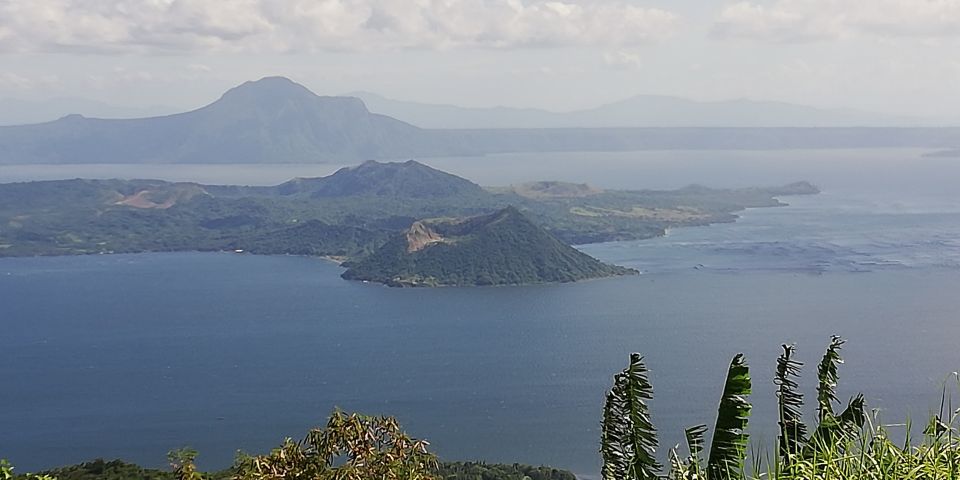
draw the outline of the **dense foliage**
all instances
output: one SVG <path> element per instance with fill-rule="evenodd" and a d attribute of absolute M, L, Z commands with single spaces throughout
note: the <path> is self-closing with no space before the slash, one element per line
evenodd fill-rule
<path fill-rule="evenodd" d="M 490 464 L 482 462 L 440 462 L 436 474 L 438 479 L 443 480 L 576 480 L 575 476 L 570 472 L 549 467 L 517 464 Z M 99 459 L 93 461 L 46 471 L 42 474 L 58 480 L 178 480 L 175 472 L 166 470 L 148 469 L 119 460 L 106 461 Z M 231 480 L 235 474 L 233 468 L 220 471 L 200 473 L 202 480 Z M 0 477 L 3 480 L 13 479 L 12 473 L 9 479 Z"/>
<path fill-rule="evenodd" d="M 439 469 L 439 479 L 444 480 L 576 480 L 575 476 L 568 471 L 542 466 L 537 467 L 519 464 L 504 465 L 473 462 L 456 462 L 454 463 L 441 463 Z"/>
<path fill-rule="evenodd" d="M 547 467 L 536 467 L 518 464 L 502 465 L 468 462 L 441 464 L 429 451 L 427 442 L 410 438 L 402 430 L 396 420 L 390 417 L 374 417 L 335 411 L 324 428 L 312 429 L 301 441 L 287 439 L 277 448 L 263 455 L 239 455 L 234 466 L 220 472 L 200 473 L 193 464 L 198 452 L 188 449 L 172 450 L 168 456 L 172 471 L 149 469 L 117 460 L 109 461 L 99 460 L 52 470 L 36 475 L 14 476 L 12 467 L 0 460 L 0 480 L 296 480 L 531 480 L 576 480 L 571 473 Z"/>

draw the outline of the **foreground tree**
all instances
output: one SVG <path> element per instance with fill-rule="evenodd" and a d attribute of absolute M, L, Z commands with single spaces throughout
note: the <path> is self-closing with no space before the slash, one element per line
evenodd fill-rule
<path fill-rule="evenodd" d="M 817 423 L 811 436 L 807 438 L 807 428 L 802 419 L 803 395 L 798 391 L 798 380 L 803 364 L 792 358 L 796 348 L 790 345 L 782 345 L 783 352 L 778 359 L 774 383 L 778 386 L 777 395 L 778 399 L 780 432 L 779 441 L 779 457 L 782 467 L 789 468 L 798 461 L 808 461 L 826 452 L 837 451 L 841 453 L 849 440 L 855 440 L 860 434 L 866 418 L 864 397 L 861 393 L 852 398 L 845 409 L 839 414 L 834 414 L 834 404 L 838 402 L 836 391 L 839 378 L 839 367 L 843 362 L 840 351 L 845 341 L 837 336 L 833 336 L 818 366 L 817 405 Z"/>
<path fill-rule="evenodd" d="M 266 455 L 241 457 L 236 466 L 235 480 L 365 480 L 372 479 L 395 480 L 435 480 L 438 466 L 435 457 L 427 451 L 428 442 L 410 438 L 401 429 L 397 421 L 391 417 L 374 417 L 355 414 L 346 414 L 338 410 L 330 418 L 325 428 L 311 430 L 303 440 L 297 442 L 288 439 L 279 447 Z"/>

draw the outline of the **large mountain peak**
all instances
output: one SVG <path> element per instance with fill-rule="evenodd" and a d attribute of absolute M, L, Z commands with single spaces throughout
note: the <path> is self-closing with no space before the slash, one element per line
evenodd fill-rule
<path fill-rule="evenodd" d="M 362 100 L 352 97 L 340 97 L 318 96 L 306 87 L 285 77 L 267 77 L 254 81 L 248 81 L 225 92 L 213 106 L 228 106 L 262 111 L 267 110 L 277 111 L 290 109 L 296 107 L 303 109 L 320 108 L 339 115 L 350 114 L 362 117 L 370 114 Z"/>
<path fill-rule="evenodd" d="M 317 97 L 314 93 L 304 86 L 285 77 L 277 76 L 271 76 L 252 81 L 248 81 L 230 89 L 223 94 L 221 99 L 260 98 L 278 100 L 292 98 L 298 98 L 303 99 Z"/>

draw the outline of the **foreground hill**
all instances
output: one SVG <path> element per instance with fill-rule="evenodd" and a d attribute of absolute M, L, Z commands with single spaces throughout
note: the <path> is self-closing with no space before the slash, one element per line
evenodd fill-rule
<path fill-rule="evenodd" d="M 433 220 L 416 222 L 405 232 L 392 238 L 376 252 L 360 261 L 350 263 L 342 278 L 378 282 L 393 286 L 441 286 L 508 285 L 566 282 L 636 273 L 636 271 L 603 263 L 563 243 L 530 221 L 518 210 L 511 206 L 492 214 L 457 220 Z"/>

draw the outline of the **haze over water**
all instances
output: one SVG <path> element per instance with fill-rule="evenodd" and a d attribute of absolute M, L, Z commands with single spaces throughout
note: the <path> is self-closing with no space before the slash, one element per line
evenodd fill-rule
<path fill-rule="evenodd" d="M 832 333 L 849 338 L 839 389 L 842 400 L 862 390 L 887 421 L 921 420 L 938 405 L 941 382 L 959 368 L 960 288 L 960 161 L 919 157 L 917 150 L 768 152 L 664 152 L 501 156 L 469 159 L 426 159 L 427 163 L 489 186 L 544 178 L 588 182 L 604 188 L 672 188 L 694 183 L 723 187 L 777 184 L 806 179 L 824 187 L 822 196 L 786 198 L 791 207 L 749 210 L 738 223 L 676 230 L 661 239 L 583 246 L 592 256 L 644 270 L 642 276 L 554 286 L 400 290 L 342 281 L 335 265 L 308 258 L 189 253 L 16 259 L 0 259 L 0 317 L 5 325 L 0 364 L 0 422 L 0 452 L 24 471 L 103 457 L 161 466 L 166 451 L 187 444 L 201 451 L 201 467 L 226 467 L 237 449 L 260 452 L 323 422 L 332 408 L 396 415 L 413 435 L 428 438 L 442 458 L 547 464 L 590 475 L 599 471 L 598 446 L 600 408 L 613 374 L 623 368 L 632 350 L 646 355 L 655 390 L 652 412 L 665 448 L 681 441 L 683 428 L 700 423 L 712 424 L 727 363 L 736 352 L 745 352 L 754 377 L 752 432 L 764 448 L 773 444 L 776 416 L 771 377 L 781 342 L 796 342 L 807 368 L 802 383 L 811 403 L 816 362 Z M 291 176 L 329 174 L 331 166 L 231 166 L 137 171 L 135 167 L 78 167 L 70 176 L 178 176 L 213 183 L 277 183 Z M 37 167 L 0 167 L 0 181 L 27 180 L 61 173 Z"/>

